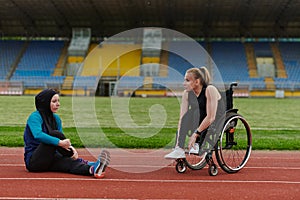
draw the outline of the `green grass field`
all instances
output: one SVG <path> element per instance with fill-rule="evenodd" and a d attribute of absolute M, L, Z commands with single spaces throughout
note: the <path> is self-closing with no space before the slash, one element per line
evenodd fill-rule
<path fill-rule="evenodd" d="M 96 144 L 105 147 L 136 148 L 161 148 L 173 146 L 179 114 L 180 103 L 177 98 L 113 98 L 95 97 L 97 98 L 77 97 L 73 99 L 70 97 L 61 97 L 61 107 L 58 113 L 62 119 L 64 128 L 64 132 L 71 140 L 73 145 L 77 147 L 91 146 Z M 251 127 L 253 138 L 253 149 L 288 150 L 300 150 L 299 118 L 300 108 L 299 99 L 247 98 L 234 98 L 234 105 L 247 120 Z M 33 96 L 0 96 L 1 107 L 0 124 L 0 146 L 23 146 L 23 131 L 28 115 L 35 110 Z"/>

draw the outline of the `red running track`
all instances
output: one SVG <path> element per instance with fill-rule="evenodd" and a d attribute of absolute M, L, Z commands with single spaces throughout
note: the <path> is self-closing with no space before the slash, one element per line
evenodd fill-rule
<path fill-rule="evenodd" d="M 142 159 L 126 157 L 124 153 L 112 150 L 112 160 L 111 164 L 106 171 L 106 177 L 103 179 L 96 179 L 91 177 L 60 173 L 49 172 L 43 173 L 30 173 L 26 171 L 23 161 L 23 148 L 12 148 L 0 147 L 1 162 L 0 165 L 0 199 L 114 199 L 231 199 L 253 199 L 257 200 L 264 199 L 300 199 L 300 152 L 292 151 L 253 151 L 246 167 L 236 174 L 228 174 L 219 169 L 219 174 L 213 177 L 209 176 L 206 168 L 199 171 L 188 170 L 185 174 L 178 174 L 175 169 L 174 165 L 165 166 L 161 164 L 160 168 L 156 169 L 157 165 L 154 161 L 162 159 L 149 154 L 147 159 L 149 162 L 139 166 L 139 168 L 145 168 L 147 172 L 132 173 L 131 169 L 137 169 L 135 163 Z M 91 153 L 85 149 L 78 149 L 79 153 L 83 158 L 90 159 L 94 159 Z M 150 150 L 131 150 L 134 152 L 140 151 L 144 153 Z M 152 163 L 155 171 L 149 170 Z"/>

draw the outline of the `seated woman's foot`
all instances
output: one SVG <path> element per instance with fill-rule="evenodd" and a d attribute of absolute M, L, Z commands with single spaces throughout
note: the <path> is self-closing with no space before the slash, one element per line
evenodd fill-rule
<path fill-rule="evenodd" d="M 186 156 L 185 157 L 185 152 L 182 148 L 178 147 L 174 147 L 176 148 L 170 153 L 164 156 L 164 158 L 169 159 L 176 159 L 185 158 Z"/>
<path fill-rule="evenodd" d="M 94 164 L 93 166 L 94 170 L 93 173 L 95 178 L 103 178 L 105 175 L 105 170 L 108 165 L 109 165 L 110 161 L 110 153 L 108 151 L 104 150 L 100 153 L 100 154 L 97 160 Z"/>

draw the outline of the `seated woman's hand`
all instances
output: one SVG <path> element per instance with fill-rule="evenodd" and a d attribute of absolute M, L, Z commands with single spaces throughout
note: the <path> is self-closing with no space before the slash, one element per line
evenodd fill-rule
<path fill-rule="evenodd" d="M 68 149 L 71 145 L 70 139 L 63 139 L 65 140 L 60 140 L 58 146 L 59 146 L 63 148 Z"/>
<path fill-rule="evenodd" d="M 76 149 L 72 146 L 68 147 L 71 149 L 72 149 L 73 153 L 73 156 L 71 158 L 75 160 L 78 159 L 78 153 Z"/>

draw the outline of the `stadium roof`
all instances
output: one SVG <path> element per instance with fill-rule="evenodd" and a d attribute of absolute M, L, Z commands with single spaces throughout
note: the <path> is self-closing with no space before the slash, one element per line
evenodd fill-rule
<path fill-rule="evenodd" d="M 92 31 L 92 36 L 99 37 L 109 37 L 126 30 L 141 27 L 162 27 L 172 29 L 184 33 L 191 37 L 292 37 L 300 37 L 300 0 L 0 0 L 0 36 L 52 37 L 71 37 L 72 28 L 79 27 L 89 27 Z"/>

